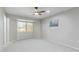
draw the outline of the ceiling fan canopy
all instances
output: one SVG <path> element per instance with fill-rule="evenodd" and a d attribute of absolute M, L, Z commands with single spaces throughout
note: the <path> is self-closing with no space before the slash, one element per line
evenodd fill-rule
<path fill-rule="evenodd" d="M 36 9 L 38 9 L 38 7 L 33 7 Z"/>

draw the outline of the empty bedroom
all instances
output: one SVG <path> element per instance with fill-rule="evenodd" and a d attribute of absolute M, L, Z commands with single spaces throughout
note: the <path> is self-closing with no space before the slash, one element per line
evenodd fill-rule
<path fill-rule="evenodd" d="M 79 7 L 0 7 L 0 51 L 3 52 L 78 52 L 79 50 Z"/>

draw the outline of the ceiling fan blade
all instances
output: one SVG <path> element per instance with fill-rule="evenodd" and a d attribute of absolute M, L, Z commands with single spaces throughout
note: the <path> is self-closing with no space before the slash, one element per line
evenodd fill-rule
<path fill-rule="evenodd" d="M 43 13 L 47 11 L 45 11 L 40 11 L 37 13 Z"/>
<path fill-rule="evenodd" d="M 42 15 L 40 12 L 39 15 Z"/>

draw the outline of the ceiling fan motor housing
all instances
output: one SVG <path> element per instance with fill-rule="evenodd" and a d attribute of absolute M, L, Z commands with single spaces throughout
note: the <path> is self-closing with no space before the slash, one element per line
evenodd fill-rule
<path fill-rule="evenodd" d="M 35 7 L 35 9 L 38 9 L 38 7 Z"/>

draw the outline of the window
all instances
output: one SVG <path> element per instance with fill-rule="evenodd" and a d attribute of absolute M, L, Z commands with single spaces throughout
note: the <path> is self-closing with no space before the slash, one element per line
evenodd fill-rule
<path fill-rule="evenodd" d="M 27 23 L 27 32 L 33 32 L 33 23 Z"/>
<path fill-rule="evenodd" d="M 17 24 L 17 32 L 33 32 L 33 23 L 31 22 L 26 22 L 18 21 Z"/>

